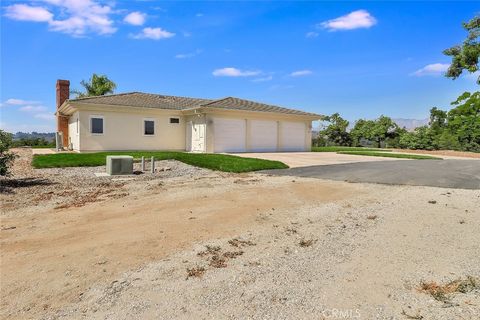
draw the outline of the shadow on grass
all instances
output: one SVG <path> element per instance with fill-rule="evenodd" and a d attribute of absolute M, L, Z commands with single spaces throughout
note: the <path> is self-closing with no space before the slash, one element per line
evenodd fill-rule
<path fill-rule="evenodd" d="M 10 194 L 14 193 L 15 189 L 21 188 L 25 188 L 35 186 L 44 186 L 58 184 L 47 179 L 41 178 L 30 177 L 28 178 L 20 178 L 16 179 L 4 178 L 0 179 L 0 193 Z"/>

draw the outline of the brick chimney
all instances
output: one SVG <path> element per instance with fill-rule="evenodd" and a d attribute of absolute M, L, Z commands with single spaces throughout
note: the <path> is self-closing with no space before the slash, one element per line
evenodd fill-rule
<path fill-rule="evenodd" d="M 57 119 L 57 131 L 63 133 L 63 145 L 65 148 L 68 147 L 69 140 L 68 133 L 68 125 L 69 117 L 59 114 L 58 110 L 63 103 L 69 98 L 70 90 L 69 88 L 70 84 L 69 80 L 57 80 L 56 85 L 56 97 Z"/>

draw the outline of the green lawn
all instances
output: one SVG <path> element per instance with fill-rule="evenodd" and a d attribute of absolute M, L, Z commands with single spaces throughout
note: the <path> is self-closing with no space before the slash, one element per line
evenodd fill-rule
<path fill-rule="evenodd" d="M 351 151 L 377 151 L 386 152 L 390 152 L 393 150 L 387 149 L 375 148 L 355 147 L 334 146 L 330 146 L 328 147 L 312 147 L 312 152 L 330 152 Z"/>
<path fill-rule="evenodd" d="M 209 154 L 177 152 L 166 152 L 160 151 L 156 152 L 140 151 L 110 152 L 86 153 L 62 153 L 46 155 L 34 155 L 32 163 L 33 167 L 38 168 L 69 167 L 96 166 L 106 165 L 106 156 L 111 155 L 129 155 L 134 157 L 134 159 L 140 159 L 142 155 L 148 158 L 154 156 L 156 160 L 165 160 L 170 159 L 177 160 L 190 165 L 219 171 L 230 172 L 246 172 L 269 169 L 283 169 L 289 167 L 282 162 L 251 158 L 246 158 L 235 156 L 219 154 Z"/>
<path fill-rule="evenodd" d="M 369 156 L 383 157 L 396 158 L 408 159 L 427 160 L 427 159 L 434 160 L 442 160 L 442 158 L 424 155 L 407 154 L 393 153 L 384 152 L 366 151 L 339 151 L 338 154 L 360 155 Z"/>

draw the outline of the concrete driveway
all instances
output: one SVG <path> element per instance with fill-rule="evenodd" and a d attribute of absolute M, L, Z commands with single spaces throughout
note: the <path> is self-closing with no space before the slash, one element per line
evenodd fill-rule
<path fill-rule="evenodd" d="M 239 153 L 234 155 L 242 157 L 257 158 L 269 160 L 281 161 L 286 164 L 291 168 L 305 167 L 310 166 L 339 164 L 346 163 L 369 162 L 373 162 L 398 160 L 400 159 L 366 156 L 352 155 L 338 154 L 334 152 L 274 152 L 272 153 Z"/>
<path fill-rule="evenodd" d="M 330 165 L 322 165 L 276 170 L 267 170 L 261 172 L 275 175 L 281 175 L 318 178 L 342 181 L 405 185 L 427 186 L 466 189 L 480 189 L 480 160 L 464 160 L 448 159 L 446 160 L 425 160 L 385 161 L 354 163 L 349 163 Z"/>

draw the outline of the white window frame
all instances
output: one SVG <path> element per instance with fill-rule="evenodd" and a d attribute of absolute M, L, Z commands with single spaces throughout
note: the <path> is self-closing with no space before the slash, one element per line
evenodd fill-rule
<path fill-rule="evenodd" d="M 105 123 L 105 119 L 103 115 L 90 115 L 89 118 L 89 126 L 90 130 L 89 131 L 91 135 L 97 136 L 101 136 L 105 134 L 105 127 L 106 129 Z M 93 118 L 97 118 L 102 119 L 103 127 L 103 133 L 93 133 L 92 130 L 92 120 Z"/>
<path fill-rule="evenodd" d="M 152 118 L 144 118 L 142 121 L 142 128 L 143 136 L 146 137 L 154 137 L 156 135 L 157 129 L 156 123 L 156 119 Z M 152 134 L 145 134 L 145 121 L 152 121 L 154 124 L 154 133 Z"/>

